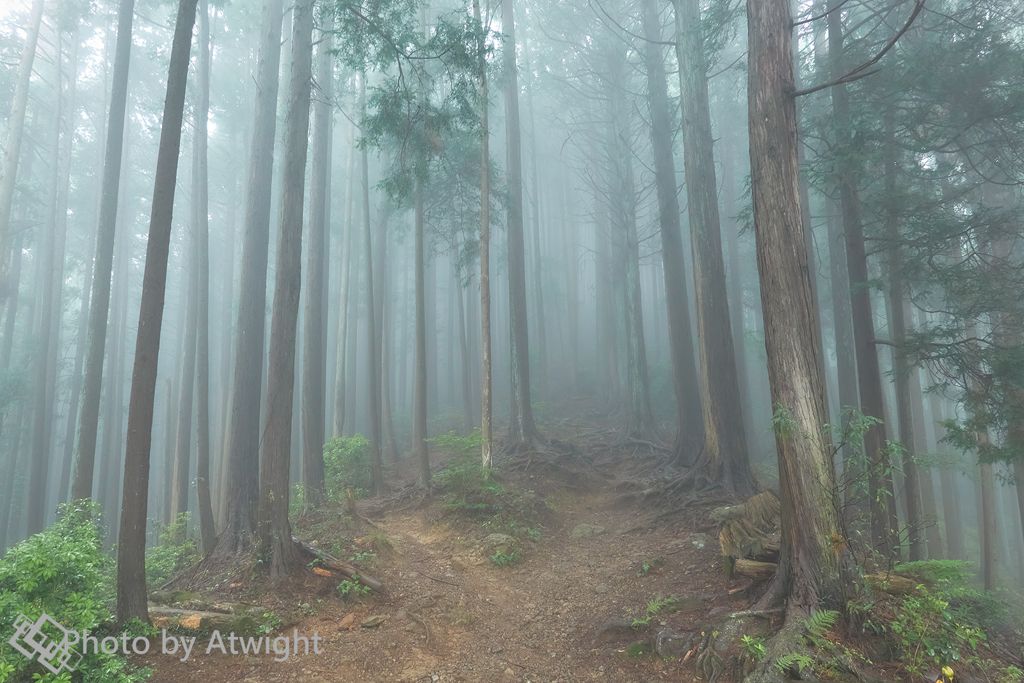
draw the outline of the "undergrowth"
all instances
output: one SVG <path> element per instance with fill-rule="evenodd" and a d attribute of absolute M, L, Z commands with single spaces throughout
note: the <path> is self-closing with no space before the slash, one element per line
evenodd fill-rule
<path fill-rule="evenodd" d="M 114 596 L 114 559 L 103 552 L 98 504 L 80 501 L 61 506 L 56 523 L 41 533 L 32 536 L 9 549 L 0 562 L 0 632 L 13 634 L 15 622 L 23 616 L 34 622 L 45 614 L 68 631 L 87 631 L 90 637 L 116 636 L 110 626 Z M 145 680 L 152 672 L 148 669 L 133 669 L 122 654 L 78 650 L 83 656 L 74 674 L 66 671 L 59 676 L 47 672 L 39 662 L 25 657 L 11 646 L 5 637 L 0 643 L 0 683 L 20 683 L 30 681 L 52 683 L 76 680 L 85 683 L 132 683 Z M 127 631 L 135 628 L 129 623 Z"/>

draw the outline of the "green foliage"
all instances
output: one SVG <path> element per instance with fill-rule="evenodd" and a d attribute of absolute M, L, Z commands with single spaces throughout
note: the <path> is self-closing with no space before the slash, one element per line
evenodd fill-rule
<path fill-rule="evenodd" d="M 147 551 L 146 564 L 146 577 L 147 589 L 153 590 L 166 583 L 178 572 L 189 566 L 200 558 L 195 540 L 187 538 L 187 531 L 190 513 L 180 513 L 176 521 L 163 527 L 159 534 L 160 545 L 151 548 Z"/>
<path fill-rule="evenodd" d="M 676 610 L 680 599 L 676 597 L 654 598 L 647 603 L 644 615 L 633 619 L 632 627 L 637 628 L 640 626 L 648 625 L 651 619 L 659 613 L 670 613 Z"/>
<path fill-rule="evenodd" d="M 0 561 L 0 632 L 9 633 L 21 613 L 34 620 L 45 613 L 65 628 L 80 633 L 84 628 L 92 636 L 117 635 L 105 631 L 111 616 L 110 606 L 113 601 L 113 576 L 114 560 L 102 552 L 102 528 L 98 520 L 99 504 L 80 501 L 61 506 L 56 524 L 12 547 Z M 130 669 L 123 656 L 92 652 L 91 648 L 77 667 L 76 678 L 89 683 L 130 683 L 145 680 L 151 671 Z M 69 676 L 55 677 L 34 661 L 29 661 L 8 645 L 5 637 L 0 643 L 0 682 L 37 680 L 50 682 L 71 680 Z M 135 633 L 138 625 L 128 625 Z"/>
<path fill-rule="evenodd" d="M 919 674 L 930 664 L 946 666 L 960 660 L 965 649 L 975 650 L 986 637 L 980 628 L 968 626 L 958 622 L 949 608 L 949 603 L 936 591 L 920 585 L 916 595 L 905 597 L 897 610 L 897 618 L 891 625 L 892 631 L 897 634 L 904 657 L 905 667 L 910 673 Z"/>
<path fill-rule="evenodd" d="M 490 556 L 490 559 L 495 565 L 504 567 L 508 566 L 512 566 L 518 563 L 522 558 L 521 550 L 517 547 L 510 547 L 507 552 L 498 551 L 494 554 Z"/>
<path fill-rule="evenodd" d="M 785 674 L 789 672 L 793 666 L 796 666 L 798 673 L 802 673 L 803 669 L 813 665 L 814 661 L 812 657 L 798 653 L 789 653 L 775 660 L 774 665 L 781 673 Z"/>
<path fill-rule="evenodd" d="M 741 640 L 741 647 L 756 661 L 760 661 L 766 653 L 766 647 L 764 643 L 764 638 L 760 637 L 753 637 L 749 635 L 744 635 Z"/>
<path fill-rule="evenodd" d="M 371 482 L 368 439 L 359 434 L 349 437 L 337 437 L 330 440 L 323 447 L 326 483 L 328 499 L 334 502 L 343 500 L 346 487 L 351 486 L 357 489 L 368 490 L 371 486 Z"/>
<path fill-rule="evenodd" d="M 281 618 L 272 611 L 267 611 L 262 614 L 262 618 L 258 625 L 258 629 L 259 633 L 268 634 L 279 628 L 282 622 Z"/>
<path fill-rule="evenodd" d="M 830 610 L 819 610 L 812 615 L 812 617 L 805 622 L 805 627 L 807 632 L 805 637 L 810 645 L 820 649 L 829 646 L 830 644 L 826 637 L 827 633 L 834 625 L 839 615 L 838 611 Z"/>
<path fill-rule="evenodd" d="M 463 459 L 468 460 L 481 453 L 483 439 L 479 428 L 475 428 L 469 435 L 460 435 L 454 430 L 427 440 L 433 443 L 437 450 L 448 452 Z"/>
<path fill-rule="evenodd" d="M 476 455 L 462 442 L 459 454 L 449 460 L 445 468 L 435 477 L 435 482 L 445 489 L 443 503 L 444 509 L 473 515 L 494 514 L 500 511 L 502 504 L 501 497 L 505 490 L 503 485 L 494 478 L 492 469 L 484 468 Z M 450 434 L 449 438 L 460 441 L 469 437 L 455 437 Z"/>
<path fill-rule="evenodd" d="M 973 575 L 968 569 L 970 563 L 966 561 L 954 560 L 926 560 L 898 564 L 893 568 L 894 573 L 910 576 L 921 581 L 934 583 L 944 581 L 956 583 L 966 583 Z"/>
<path fill-rule="evenodd" d="M 358 580 L 358 575 L 353 575 L 352 579 L 344 579 L 336 588 L 343 597 L 359 597 L 370 592 L 370 587 L 360 583 Z"/>
<path fill-rule="evenodd" d="M 1024 683 L 1024 671 L 1017 667 L 1012 665 L 1010 665 L 998 672 L 995 678 L 996 683 Z"/>

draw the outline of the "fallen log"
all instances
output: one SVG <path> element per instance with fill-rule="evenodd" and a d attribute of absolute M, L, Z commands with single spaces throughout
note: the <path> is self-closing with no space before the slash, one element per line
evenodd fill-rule
<path fill-rule="evenodd" d="M 777 566 L 775 563 L 744 559 L 738 559 L 734 561 L 733 574 L 738 574 L 752 578 L 756 580 L 766 580 L 770 578 L 775 574 Z"/>
<path fill-rule="evenodd" d="M 180 628 L 195 630 L 231 632 L 238 633 L 256 633 L 259 627 L 253 615 L 248 613 L 237 614 L 181 609 L 152 605 L 148 609 L 150 618 L 153 625 L 158 628 L 164 628 L 175 625 Z"/>
<path fill-rule="evenodd" d="M 307 554 L 318 560 L 322 567 L 338 572 L 369 587 L 374 590 L 380 590 L 383 586 L 381 582 L 365 574 L 349 563 L 342 561 L 319 549 L 305 542 L 293 537 L 293 541 Z"/>

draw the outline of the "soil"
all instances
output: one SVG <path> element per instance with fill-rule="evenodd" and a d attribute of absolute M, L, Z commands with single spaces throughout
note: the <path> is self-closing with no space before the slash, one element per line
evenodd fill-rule
<path fill-rule="evenodd" d="M 655 519 L 664 510 L 648 510 L 623 500 L 612 490 L 622 463 L 636 465 L 632 446 L 625 452 L 590 452 L 589 461 L 573 455 L 519 457 L 519 468 L 498 467 L 506 491 L 532 491 L 545 504 L 533 530 L 537 541 L 521 541 L 522 560 L 511 566 L 497 566 L 482 540 L 495 530 L 445 511 L 437 495 L 412 509 L 387 512 L 372 526 L 360 522 L 363 534 L 389 539 L 393 547 L 359 563 L 362 569 L 385 584 L 381 592 L 347 600 L 336 591 L 339 579 L 304 571 L 252 602 L 283 620 L 273 636 L 319 637 L 320 654 L 306 653 L 303 640 L 285 662 L 275 653 L 224 655 L 216 647 L 207 655 L 208 635 L 200 634 L 187 661 L 161 651 L 161 637 L 155 638 L 149 655 L 132 657 L 133 663 L 153 668 L 153 683 L 188 681 L 428 682 L 525 681 L 590 681 L 645 682 L 698 680 L 691 662 L 626 651 L 631 643 L 652 638 L 659 631 L 687 634 L 699 631 L 710 615 L 742 610 L 746 604 L 728 600 L 729 583 L 722 572 L 717 539 L 697 529 L 696 517 L 680 516 L 670 523 Z M 341 506 L 300 522 L 295 534 L 328 550 L 348 531 L 340 526 Z M 250 578 L 238 574 L 229 582 L 209 584 L 211 600 L 226 601 L 251 598 Z M 679 596 L 676 612 L 655 614 L 647 626 L 632 627 L 632 619 L 645 616 L 649 600 Z M 604 528 L 597 534 L 573 537 L 578 524 Z M 361 501 L 360 510 L 372 515 L 372 502 Z M 360 549 L 369 549 L 366 536 L 354 540 Z"/>

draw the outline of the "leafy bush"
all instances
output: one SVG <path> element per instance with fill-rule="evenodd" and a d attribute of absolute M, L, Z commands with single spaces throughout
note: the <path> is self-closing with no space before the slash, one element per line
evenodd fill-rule
<path fill-rule="evenodd" d="M 435 480 L 445 491 L 443 506 L 448 510 L 473 514 L 493 514 L 501 510 L 502 505 L 499 497 L 504 493 L 504 486 L 495 479 L 490 469 L 483 467 L 477 456 L 464 449 L 462 453 L 449 460 L 445 468 L 437 475 Z"/>
<path fill-rule="evenodd" d="M 475 428 L 469 435 L 460 435 L 454 430 L 427 440 L 433 443 L 436 449 L 448 452 L 458 457 L 469 459 L 473 456 L 481 454 L 483 439 L 479 428 Z"/>
<path fill-rule="evenodd" d="M 98 522 L 99 505 L 81 501 L 61 506 L 57 522 L 48 529 L 12 547 L 0 561 L 0 632 L 11 633 L 16 620 L 23 614 L 34 621 L 44 613 L 69 631 L 88 630 L 90 636 L 101 637 L 114 634 L 106 632 L 111 615 L 114 559 L 102 552 L 102 528 Z M 129 683 L 145 680 L 151 673 L 148 669 L 132 670 L 123 656 L 95 652 L 90 648 L 76 668 L 75 679 L 90 683 Z M 28 680 L 51 682 L 72 680 L 66 672 L 59 677 L 49 673 L 35 660 L 28 660 L 10 646 L 6 638 L 0 641 L 0 683 L 20 683 Z"/>
<path fill-rule="evenodd" d="M 905 656 L 905 666 L 910 673 L 921 673 L 931 662 L 942 667 L 959 661 L 968 646 L 973 651 L 986 637 L 978 626 L 959 623 L 955 618 L 941 592 L 922 585 L 918 587 L 918 594 L 905 597 L 897 610 L 897 618 L 890 627 L 899 637 L 899 642 Z"/>
<path fill-rule="evenodd" d="M 343 501 L 346 487 L 351 486 L 358 489 L 370 489 L 371 482 L 368 440 L 359 433 L 352 437 L 336 437 L 327 442 L 323 447 L 327 493 L 329 500 L 336 502 Z"/>
<path fill-rule="evenodd" d="M 163 585 L 177 573 L 189 566 L 200 558 L 195 540 L 187 538 L 187 531 L 190 513 L 180 513 L 176 521 L 163 527 L 159 534 L 160 545 L 151 548 L 147 551 L 146 564 L 146 580 L 148 589 L 153 590 Z"/>

